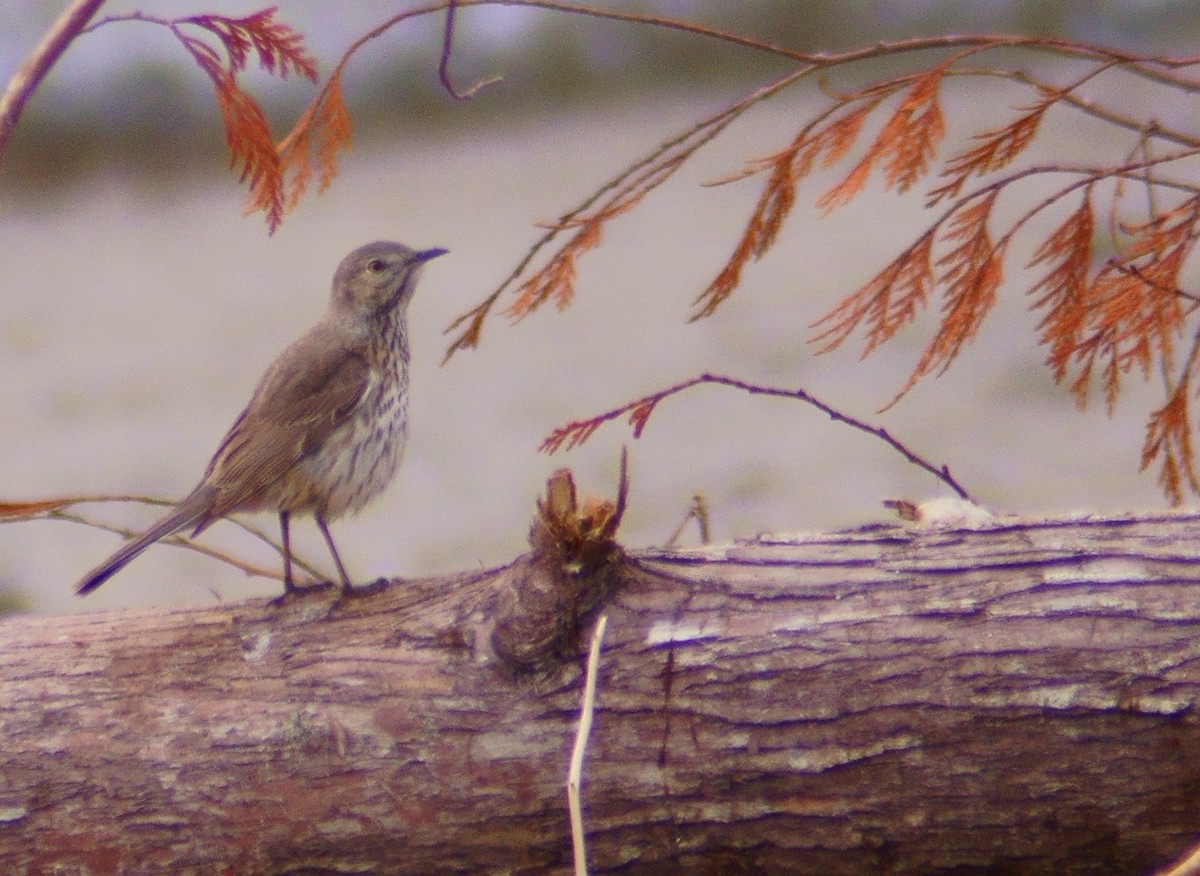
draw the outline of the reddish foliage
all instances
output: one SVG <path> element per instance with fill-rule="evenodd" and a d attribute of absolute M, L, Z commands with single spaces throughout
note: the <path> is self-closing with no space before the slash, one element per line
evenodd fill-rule
<path fill-rule="evenodd" d="M 633 435 L 635 439 L 640 437 L 656 405 L 658 400 L 657 399 L 649 401 L 643 402 L 634 406 L 630 411 L 629 416 L 629 421 L 633 429 Z"/>
<path fill-rule="evenodd" d="M 251 50 L 257 55 L 261 67 L 269 73 L 285 79 L 293 72 L 315 82 L 317 77 L 316 61 L 310 56 L 304 43 L 303 35 L 285 23 L 273 20 L 278 7 L 271 7 L 241 18 L 236 19 L 214 15 L 201 15 L 178 19 L 176 24 L 191 24 L 210 31 L 219 39 L 228 54 L 230 71 L 235 73 L 245 69 Z"/>
<path fill-rule="evenodd" d="M 574 285 L 577 274 L 576 261 L 578 257 L 599 245 L 604 216 L 594 216 L 583 222 L 567 244 L 555 254 L 547 264 L 527 279 L 517 291 L 517 297 L 505 310 L 513 318 L 519 319 L 529 314 L 549 298 L 553 298 L 560 310 L 567 306 L 574 294 Z"/>
<path fill-rule="evenodd" d="M 581 212 L 549 225 L 551 235 L 567 229 L 575 231 L 566 244 L 541 268 L 527 278 L 517 290 L 516 299 L 504 310 L 511 318 L 520 319 L 530 314 L 548 300 L 552 299 L 560 311 L 568 306 L 574 295 L 577 272 L 576 259 L 600 245 L 604 224 L 610 219 L 635 207 L 648 190 L 640 182 L 613 196 L 597 209 L 585 213 Z"/>
<path fill-rule="evenodd" d="M 1039 340 L 1050 350 L 1046 362 L 1052 368 L 1056 380 L 1060 382 L 1066 377 L 1071 359 L 1075 356 L 1088 317 L 1087 296 L 1087 283 L 1092 264 L 1092 241 L 1095 226 L 1090 186 L 1085 191 L 1079 207 L 1040 245 L 1029 264 L 1030 268 L 1042 265 L 1051 265 L 1046 275 L 1031 288 L 1030 294 L 1036 296 L 1032 307 L 1047 310 L 1039 325 Z"/>
<path fill-rule="evenodd" d="M 794 204 L 797 184 L 801 178 L 809 173 L 816 156 L 827 145 L 820 137 L 809 138 L 806 131 L 786 149 L 760 161 L 758 165 L 771 170 L 765 188 L 730 259 L 710 285 L 694 302 L 700 307 L 693 316 L 693 320 L 707 316 L 716 310 L 739 284 L 743 268 L 751 258 L 760 258 L 772 245 L 779 230 Z"/>
<path fill-rule="evenodd" d="M 1175 505 L 1182 504 L 1185 485 L 1195 494 L 1200 494 L 1200 480 L 1197 476 L 1192 440 L 1192 417 L 1190 412 L 1191 388 L 1200 358 L 1200 329 L 1193 338 L 1192 347 L 1178 383 L 1163 406 L 1151 414 L 1147 424 L 1141 459 L 1141 469 L 1146 469 L 1157 460 L 1160 464 L 1158 481 L 1168 499 Z"/>
<path fill-rule="evenodd" d="M 1160 465 L 1158 481 L 1168 499 L 1174 506 L 1183 502 L 1184 484 L 1195 493 L 1200 493 L 1200 486 L 1195 469 L 1195 459 L 1191 439 L 1192 426 L 1189 404 L 1191 394 L 1190 383 L 1185 373 L 1185 378 L 1176 388 L 1164 406 L 1153 412 L 1148 420 L 1141 458 L 1141 469 L 1146 469 L 1158 459 Z"/>
<path fill-rule="evenodd" d="M 883 163 L 887 185 L 905 192 L 926 174 L 945 131 L 944 121 L 938 98 L 940 83 L 947 67 L 940 65 L 916 77 L 900 102 L 861 159 L 841 181 L 818 199 L 818 206 L 828 211 L 846 203 L 861 191 L 872 169 L 878 164 Z M 886 88 L 882 95 L 875 96 L 855 112 L 864 118 L 892 88 Z M 838 141 L 841 152 L 848 150 L 850 141 Z M 835 161 L 841 155 L 831 151 L 828 160 Z M 862 118 L 856 120 L 855 131 L 862 125 Z"/>
<path fill-rule="evenodd" d="M 762 174 L 764 186 L 729 257 L 695 301 L 693 320 L 713 315 L 741 284 L 747 265 L 770 252 L 797 203 L 799 184 L 814 172 L 850 159 L 850 166 L 815 202 L 826 213 L 862 194 L 873 171 L 881 170 L 884 186 L 903 193 L 929 180 L 925 206 L 940 210 L 897 257 L 812 324 L 820 352 L 831 351 L 862 330 L 865 357 L 915 321 L 937 295 L 940 299 L 939 322 L 892 405 L 925 376 L 944 372 L 978 334 L 1001 291 L 1010 241 L 1060 200 L 1079 198 L 1077 206 L 1036 244 L 1029 266 L 1042 271 L 1029 290 L 1030 307 L 1043 313 L 1037 332 L 1053 374 L 1084 405 L 1096 376 L 1111 411 L 1128 373 L 1160 371 L 1167 378 L 1169 402 L 1150 420 L 1143 464 L 1162 460 L 1161 484 L 1174 502 L 1185 484 L 1195 490 L 1189 416 L 1187 387 L 1196 385 L 1197 355 L 1176 376 L 1173 359 L 1180 334 L 1200 299 L 1180 289 L 1180 276 L 1192 253 L 1200 220 L 1200 191 L 1185 173 L 1171 177 L 1160 170 L 1200 153 L 1200 134 L 1170 128 L 1134 109 L 1108 106 L 1081 91 L 1088 82 L 1116 69 L 1177 95 L 1200 93 L 1200 83 L 1185 72 L 1195 59 L 1143 58 L 1100 46 L 1032 38 L 948 37 L 834 55 L 805 56 L 797 70 L 667 143 L 599 189 L 571 218 L 541 240 L 494 294 L 451 326 L 463 329 L 449 351 L 477 344 L 482 323 L 497 297 L 513 282 L 520 292 L 508 312 L 521 317 L 552 298 L 562 307 L 573 295 L 577 256 L 598 244 L 603 223 L 662 182 L 742 111 L 816 70 L 936 48 L 943 52 L 933 64 L 903 73 L 886 72 L 857 91 L 838 95 L 825 85 L 830 104 L 807 119 L 787 146 L 752 163 L 722 183 Z M 1052 161 L 1021 166 L 1050 109 L 1066 107 L 1137 135 L 1138 145 L 1120 164 L 1091 166 Z M 950 76 L 993 77 L 1031 90 L 1034 98 L 1010 120 L 975 133 L 967 144 L 940 161 L 937 153 L 946 133 L 942 91 Z M 967 66 L 966 61 L 997 47 L 1050 51 L 1075 63 L 1080 73 L 1069 85 L 1054 85 L 1017 66 Z M 592 419 L 567 424 L 547 438 L 545 449 L 577 445 L 613 416 L 627 414 L 639 435 L 663 394 L 654 394 Z M 1094 252 L 1100 184 L 1116 182 L 1110 222 L 1117 255 L 1097 266 Z M 1012 212 L 996 210 L 999 200 L 1033 178 L 1066 180 L 1049 194 Z M 1124 227 L 1117 219 L 1123 185 L 1133 180 L 1147 191 L 1144 220 Z M 525 274 L 532 257 L 561 230 L 579 228 L 539 270 Z M 878 130 L 854 156 L 870 120 L 886 111 Z"/>
<path fill-rule="evenodd" d="M 1064 332 L 1074 327 L 1076 333 L 1053 338 L 1064 364 L 1068 353 L 1079 372 L 1070 386 L 1080 404 L 1086 401 L 1094 369 L 1100 364 L 1106 404 L 1111 412 L 1119 395 L 1121 377 L 1135 367 L 1148 377 L 1156 362 L 1169 366 L 1173 359 L 1176 340 L 1195 303 L 1179 295 L 1179 272 L 1195 244 L 1195 227 L 1200 216 L 1200 197 L 1193 197 L 1148 223 L 1131 229 L 1131 243 L 1122 255 L 1105 263 L 1082 290 L 1082 320 L 1077 326 L 1063 325 Z M 1055 368 L 1061 378 L 1067 368 L 1065 364 Z"/>
<path fill-rule="evenodd" d="M 983 320 L 993 305 L 1002 279 L 1003 251 L 993 244 L 988 225 L 998 190 L 993 190 L 983 197 L 953 213 L 944 239 L 954 247 L 936 262 L 936 267 L 943 269 L 937 280 L 944 290 L 942 321 L 907 384 L 905 390 L 921 377 L 936 370 L 944 371 L 958 354 L 964 344 L 975 336 Z"/>
<path fill-rule="evenodd" d="M 1025 114 L 999 129 L 986 131 L 972 136 L 977 145 L 948 159 L 941 175 L 946 181 L 943 185 L 932 190 L 929 196 L 930 206 L 947 199 L 958 197 L 967 182 L 973 177 L 982 176 L 1007 167 L 1032 141 L 1046 110 L 1062 97 L 1061 91 L 1047 94 Z"/>
<path fill-rule="evenodd" d="M 852 295 L 845 298 L 832 310 L 814 324 L 814 328 L 823 328 L 814 338 L 821 346 L 818 352 L 825 352 L 838 346 L 859 326 L 865 323 L 867 340 L 862 356 L 867 355 L 915 318 L 918 312 L 926 306 L 929 294 L 936 281 L 932 261 L 932 251 L 935 235 L 932 231 L 926 233 L 869 282 Z"/>
<path fill-rule="evenodd" d="M 282 173 L 289 178 L 286 209 L 291 211 L 305 192 L 315 172 L 318 180 L 318 191 L 322 192 L 329 186 L 337 172 L 337 154 L 349 147 L 352 133 L 351 119 L 344 102 L 341 84 L 341 68 L 335 71 L 318 97 L 307 109 L 278 147 Z M 251 209 L 260 209 L 256 200 Z"/>
<path fill-rule="evenodd" d="M 1148 148 L 1158 129 L 1144 128 L 1138 155 L 1111 167 L 1082 168 L 1052 164 L 1011 169 L 1032 142 L 1048 109 L 1066 102 L 1127 125 L 1124 118 L 1074 96 L 1076 87 L 1125 60 L 1104 57 L 1072 86 L 1054 89 L 1023 74 L 1012 77 L 1033 86 L 1039 98 L 1009 123 L 974 135 L 972 145 L 946 158 L 937 174 L 942 181 L 928 192 L 927 205 L 947 204 L 943 213 L 879 273 L 813 323 L 821 353 L 833 349 L 862 328 L 865 357 L 915 319 L 938 289 L 942 302 L 939 325 L 891 405 L 924 376 L 945 371 L 977 333 L 1000 292 L 1008 243 L 1015 233 L 1052 204 L 1076 191 L 1083 192 L 1078 206 L 1039 244 L 1029 265 L 1046 271 L 1030 290 L 1032 307 L 1045 312 L 1037 330 L 1056 380 L 1067 383 L 1078 404 L 1085 404 L 1096 377 L 1111 413 L 1126 375 L 1135 369 L 1145 378 L 1157 371 L 1172 373 L 1178 338 L 1199 300 L 1180 289 L 1180 276 L 1192 253 L 1200 224 L 1200 195 L 1194 187 L 1155 175 L 1157 166 L 1200 152 L 1200 139 L 1171 131 L 1172 143 L 1183 143 L 1173 155 L 1154 157 Z M 861 192 L 872 168 L 883 166 L 887 185 L 903 191 L 933 173 L 936 147 L 944 132 L 938 87 L 950 68 L 945 61 L 920 75 L 887 79 L 839 100 L 824 122 L 804 128 L 804 144 L 818 153 L 847 155 L 867 116 L 904 83 L 906 91 L 878 134 L 845 175 L 816 202 L 826 210 L 840 206 Z M 1160 483 L 1171 501 L 1179 502 L 1185 485 L 1198 492 L 1193 466 L 1187 386 L 1195 385 L 1196 355 L 1192 355 L 1169 393 L 1169 400 L 1150 419 L 1142 465 L 1161 461 Z M 771 203 L 792 205 L 797 174 L 783 174 L 770 159 L 758 168 L 773 170 L 735 254 L 707 291 L 702 315 L 708 315 L 735 290 L 745 261 L 762 256 L 779 231 L 775 223 L 768 238 L 762 233 Z M 1112 221 L 1118 253 L 1100 266 L 1094 261 L 1095 183 L 1107 179 L 1138 179 L 1149 192 L 1147 220 L 1131 226 Z M 998 234 L 990 227 L 999 195 L 1027 176 L 1060 174 L 1081 176 L 1023 211 Z M 795 145 L 774 160 L 798 154 Z M 1200 90 L 1200 83 L 1180 83 L 1191 91 Z"/>
<path fill-rule="evenodd" d="M 76 500 L 69 498 L 54 499 L 27 501 L 0 501 L 0 519 L 9 518 L 25 518 L 58 510 L 71 504 Z"/>
<path fill-rule="evenodd" d="M 230 167 L 241 168 L 240 181 L 250 183 L 249 210 L 262 210 L 272 231 L 280 224 L 286 208 L 284 190 L 284 167 L 265 116 L 255 100 L 240 87 L 237 76 L 245 69 L 252 52 L 266 72 L 285 78 L 295 72 L 315 82 L 317 75 L 316 64 L 307 51 L 301 34 L 286 24 L 275 20 L 276 7 L 272 7 L 242 18 L 207 15 L 186 17 L 166 23 L 213 83 L 230 153 Z M 225 59 L 212 45 L 183 31 L 182 25 L 193 25 L 216 37 L 225 54 Z"/>
<path fill-rule="evenodd" d="M 594 418 L 586 421 L 574 421 L 556 429 L 544 440 L 540 448 L 544 452 L 551 453 L 555 452 L 564 446 L 568 451 L 583 443 L 605 422 L 607 418 Z"/>

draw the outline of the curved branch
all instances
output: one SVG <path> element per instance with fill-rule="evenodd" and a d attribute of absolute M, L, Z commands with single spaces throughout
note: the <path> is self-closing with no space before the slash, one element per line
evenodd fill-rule
<path fill-rule="evenodd" d="M 466 101 L 471 99 L 484 89 L 502 81 L 502 77 L 496 76 L 479 81 L 464 91 L 458 90 L 451 81 L 449 70 L 449 64 L 452 52 L 456 10 L 458 5 L 458 0 L 449 0 L 446 9 L 446 19 L 443 36 L 443 46 L 439 66 L 439 79 L 445 89 L 455 100 Z"/>
<path fill-rule="evenodd" d="M 4 94 L 0 99 L 0 156 L 2 156 L 29 98 L 67 47 L 82 30 L 103 4 L 104 0 L 75 0 L 56 21 L 33 52 L 11 78 Z"/>
<path fill-rule="evenodd" d="M 943 482 L 962 499 L 975 502 L 974 498 L 951 474 L 948 465 L 937 466 L 921 457 L 896 438 L 885 427 L 874 426 L 838 410 L 802 389 L 789 390 L 764 386 L 721 375 L 706 373 L 585 420 L 574 421 L 556 429 L 544 440 L 540 448 L 544 452 L 553 453 L 565 445 L 568 450 L 583 443 L 604 423 L 628 414 L 635 438 L 639 437 L 655 407 L 663 400 L 699 384 L 718 384 L 742 390 L 751 394 L 773 396 L 797 400 L 817 408 L 835 422 L 839 422 L 880 439 L 902 455 L 909 462 L 928 472 Z"/>

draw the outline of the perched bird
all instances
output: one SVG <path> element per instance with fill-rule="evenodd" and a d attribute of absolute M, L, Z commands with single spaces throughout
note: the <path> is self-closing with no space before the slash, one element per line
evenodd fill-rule
<path fill-rule="evenodd" d="M 81 596 L 97 588 L 157 540 L 190 526 L 194 536 L 220 518 L 236 512 L 270 510 L 278 513 L 282 537 L 285 593 L 294 593 L 289 523 L 293 514 L 312 514 L 336 565 L 344 594 L 353 589 L 329 530 L 327 522 L 360 509 L 385 489 L 398 469 L 406 441 L 409 350 L 405 315 L 422 265 L 447 251 L 439 248 L 416 250 L 394 242 L 376 242 L 356 249 L 341 262 L 334 276 L 329 310 L 309 332 L 286 348 L 264 373 L 252 397 L 219 446 L 199 484 L 174 509 L 83 577 L 75 589 Z"/>

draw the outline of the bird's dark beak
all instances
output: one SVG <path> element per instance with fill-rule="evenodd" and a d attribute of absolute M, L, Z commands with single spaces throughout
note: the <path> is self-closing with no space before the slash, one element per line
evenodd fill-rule
<path fill-rule="evenodd" d="M 418 251 L 414 254 L 411 260 L 410 264 L 420 264 L 447 253 L 448 250 L 438 247 Z"/>

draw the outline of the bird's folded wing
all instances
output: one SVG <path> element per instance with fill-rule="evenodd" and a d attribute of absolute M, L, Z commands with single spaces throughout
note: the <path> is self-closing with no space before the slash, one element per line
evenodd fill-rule
<path fill-rule="evenodd" d="M 309 336 L 285 350 L 264 376 L 252 400 L 229 431 L 210 464 L 204 480 L 218 487 L 219 495 L 212 516 L 221 516 L 248 502 L 286 474 L 297 463 L 323 446 L 333 432 L 351 416 L 369 384 L 369 367 L 363 355 L 336 344 L 307 343 Z"/>

